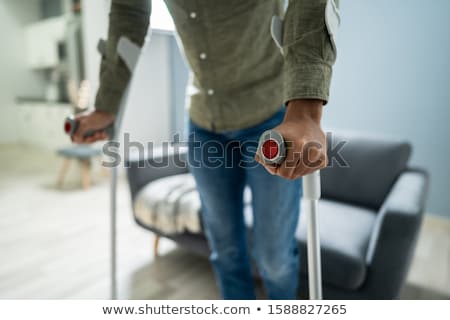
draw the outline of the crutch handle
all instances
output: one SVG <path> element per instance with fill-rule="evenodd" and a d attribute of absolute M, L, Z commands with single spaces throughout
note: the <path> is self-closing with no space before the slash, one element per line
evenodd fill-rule
<path fill-rule="evenodd" d="M 65 119 L 64 126 L 64 130 L 67 135 L 72 136 L 77 130 L 79 126 L 79 121 L 73 116 L 69 116 Z M 105 131 L 111 140 L 114 136 L 114 122 L 107 126 L 107 127 L 95 130 L 89 130 L 85 132 L 84 137 L 89 137 L 100 131 Z"/>
<path fill-rule="evenodd" d="M 283 137 L 278 131 L 274 130 L 267 130 L 260 136 L 258 148 L 257 152 L 260 157 L 265 163 L 270 164 L 281 164 L 285 157 L 286 153 L 286 149 Z"/>
<path fill-rule="evenodd" d="M 258 151 L 257 151 L 259 155 L 264 162 L 270 164 L 281 164 L 284 160 L 286 153 L 286 149 L 284 139 L 278 131 L 274 130 L 266 130 L 261 136 L 259 140 Z M 320 172 L 317 170 L 303 177 L 303 198 L 306 200 L 320 200 L 321 195 Z"/>

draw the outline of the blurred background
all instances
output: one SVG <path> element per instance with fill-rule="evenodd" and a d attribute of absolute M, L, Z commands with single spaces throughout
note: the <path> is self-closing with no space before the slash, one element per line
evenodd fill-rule
<path fill-rule="evenodd" d="M 66 116 L 92 107 L 97 87 L 100 57 L 96 49 L 98 38 L 106 38 L 109 7 L 109 0 L 0 0 L 0 115 L 0 298 L 36 299 L 109 298 L 109 171 L 101 166 L 101 145 L 74 149 L 61 127 Z M 413 145 L 410 166 L 423 167 L 430 175 L 430 186 L 425 213 L 400 298 L 421 299 L 450 299 L 450 171 L 448 167 L 450 129 L 448 125 L 450 93 L 450 2 L 445 0 L 377 1 L 341 1 L 341 25 L 338 42 L 338 58 L 334 71 L 330 103 L 325 108 L 324 127 L 392 137 L 408 141 Z M 155 254 L 155 235 L 134 222 L 128 183 L 123 169 L 120 174 L 118 207 L 119 261 L 119 298 L 130 299 L 204 299 L 219 298 L 208 260 L 182 248 L 173 241 L 163 237 L 159 241 L 158 258 Z M 145 47 L 134 77 L 123 126 L 133 140 L 158 144 L 171 140 L 173 133 L 183 132 L 185 114 L 185 87 L 189 72 L 178 46 L 172 21 L 162 0 L 153 0 L 152 37 Z"/>

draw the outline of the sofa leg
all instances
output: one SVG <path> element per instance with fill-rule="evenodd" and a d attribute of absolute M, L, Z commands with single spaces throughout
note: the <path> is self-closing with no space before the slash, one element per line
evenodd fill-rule
<path fill-rule="evenodd" d="M 154 249 L 154 258 L 157 258 L 159 255 L 159 243 L 160 237 L 159 235 L 155 235 L 154 242 L 153 251 Z"/>

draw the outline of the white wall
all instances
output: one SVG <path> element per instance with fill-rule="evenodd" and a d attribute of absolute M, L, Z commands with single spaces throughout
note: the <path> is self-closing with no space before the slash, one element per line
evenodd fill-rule
<path fill-rule="evenodd" d="M 40 14 L 39 1 L 22 1 L 0 0 L 0 38 L 2 42 L 0 53 L 0 130 L 0 143 L 13 143 L 18 141 L 17 128 L 17 114 L 15 108 L 15 100 L 17 96 L 42 96 L 44 91 L 42 78 L 37 74 L 27 69 L 26 62 L 26 54 L 25 50 L 26 46 L 24 28 L 28 24 L 37 21 Z"/>
<path fill-rule="evenodd" d="M 450 97 L 449 83 L 450 65 L 450 1 L 446 0 L 425 1 L 421 0 L 398 1 L 384 0 L 374 1 L 364 0 L 362 1 L 341 1 L 342 23 L 338 40 L 338 57 L 333 77 L 331 99 L 324 113 L 325 117 L 324 122 L 327 127 L 371 132 L 393 136 L 410 141 L 413 146 L 412 164 L 427 169 L 431 175 L 430 192 L 427 211 L 450 218 L 450 201 L 446 195 L 450 187 L 450 173 L 448 162 L 450 155 L 449 141 Z"/>

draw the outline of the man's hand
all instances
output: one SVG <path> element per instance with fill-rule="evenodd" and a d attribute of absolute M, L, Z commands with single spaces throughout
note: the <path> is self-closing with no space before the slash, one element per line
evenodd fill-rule
<path fill-rule="evenodd" d="M 104 131 L 99 131 L 88 137 L 85 136 L 85 133 L 90 130 L 96 130 L 105 128 L 114 122 L 115 118 L 113 114 L 101 111 L 95 111 L 80 115 L 75 118 L 79 123 L 77 130 L 73 136 L 71 137 L 73 142 L 79 144 L 92 143 L 101 140 L 105 140 L 109 138 L 107 133 Z"/>
<path fill-rule="evenodd" d="M 328 159 L 327 158 L 326 137 L 320 125 L 323 103 L 319 100 L 300 99 L 298 100 L 293 100 L 288 103 L 286 114 L 282 123 L 273 129 L 280 133 L 283 137 L 287 147 L 285 160 L 279 166 L 266 164 L 256 154 L 255 159 L 265 167 L 269 173 L 283 177 L 287 179 L 295 179 L 313 172 L 314 171 L 326 167 Z"/>

